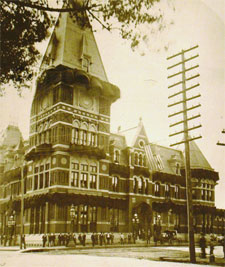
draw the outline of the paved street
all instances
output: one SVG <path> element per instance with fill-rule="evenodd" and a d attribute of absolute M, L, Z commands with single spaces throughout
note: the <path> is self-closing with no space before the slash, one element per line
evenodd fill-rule
<path fill-rule="evenodd" d="M 181 263 L 188 259 L 188 247 L 133 247 L 131 248 L 124 248 L 90 249 L 62 250 L 54 250 L 42 252 L 38 252 L 22 253 L 18 251 L 0 251 L 0 266 L 25 267 L 54 267 L 60 266 L 67 267 L 65 266 L 94 267 L 104 266 L 109 267 L 122 267 L 126 266 L 133 267 L 145 267 L 152 266 L 150 267 L 159 266 L 175 267 L 184 266 L 191 266 L 191 263 Z M 222 247 L 216 247 L 215 249 L 216 261 L 219 266 L 225 266 L 225 261 L 221 259 L 223 258 Z M 208 264 L 208 259 L 201 263 L 193 266 L 202 266 Z M 170 262 L 172 258 L 182 262 Z M 199 249 L 198 247 L 196 250 L 198 256 Z M 199 263 L 200 258 L 197 258 L 197 262 Z"/>

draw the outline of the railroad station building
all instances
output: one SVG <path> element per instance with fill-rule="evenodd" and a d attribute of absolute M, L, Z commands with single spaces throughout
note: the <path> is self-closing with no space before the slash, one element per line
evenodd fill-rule
<path fill-rule="evenodd" d="M 154 226 L 159 225 L 162 230 L 170 229 L 187 234 L 187 209 L 184 158 L 182 151 L 154 144 L 149 140 L 141 119 L 134 128 L 113 133 L 110 132 L 110 121 L 111 105 L 120 98 L 120 89 L 108 81 L 93 33 L 90 28 L 80 28 L 68 14 L 60 14 L 58 21 L 52 34 L 40 67 L 40 74 L 37 80 L 30 116 L 30 132 L 29 141 L 24 141 L 19 128 L 10 124 L 1 138 L 0 151 L 0 222 L 1 234 L 19 234 L 21 225 L 21 176 L 24 181 L 24 233 L 31 234 L 77 232 L 136 232 L 141 236 L 150 231 L 154 231 Z M 195 232 L 223 234 L 225 225 L 225 211 L 215 207 L 215 187 L 219 179 L 219 174 L 210 165 L 196 143 L 190 142 L 192 184 Z"/>

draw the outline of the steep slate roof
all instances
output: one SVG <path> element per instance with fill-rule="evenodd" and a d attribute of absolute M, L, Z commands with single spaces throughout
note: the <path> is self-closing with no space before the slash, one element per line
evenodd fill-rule
<path fill-rule="evenodd" d="M 180 166 L 180 168 L 183 164 L 184 159 L 182 151 L 181 151 L 167 147 L 151 143 L 150 144 L 151 149 L 153 156 L 154 164 L 155 168 L 154 171 L 159 171 L 170 174 L 176 174 L 176 164 L 178 163 Z M 158 168 L 158 166 L 157 162 L 158 160 L 162 161 L 161 162 L 162 168 Z M 159 157 L 160 158 L 157 160 L 157 159 L 158 155 Z"/>
<path fill-rule="evenodd" d="M 213 168 L 212 168 L 207 160 L 195 142 L 196 141 L 192 141 L 189 143 L 190 151 L 190 164 L 192 169 L 200 169 L 209 170 L 213 170 Z"/>
<path fill-rule="evenodd" d="M 60 14 L 52 34 L 44 56 L 40 68 L 43 70 L 49 67 L 51 64 L 56 67 L 61 65 L 73 69 L 82 69 L 82 59 L 85 57 L 89 58 L 91 63 L 91 67 L 89 73 L 94 76 L 99 78 L 104 81 L 108 81 L 106 74 L 99 51 L 96 42 L 94 35 L 91 29 L 86 27 L 86 28 L 81 29 L 74 20 L 73 20 L 68 12 Z M 50 58 L 51 62 L 48 62 Z"/>

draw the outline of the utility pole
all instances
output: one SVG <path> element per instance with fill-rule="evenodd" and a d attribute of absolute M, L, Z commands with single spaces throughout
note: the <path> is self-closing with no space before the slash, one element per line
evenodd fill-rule
<path fill-rule="evenodd" d="M 219 140 L 217 143 L 217 145 L 224 146 L 225 146 L 225 143 L 221 143 Z M 224 129 L 220 132 L 224 134 L 225 133 L 225 129 Z"/>
<path fill-rule="evenodd" d="M 178 96 L 182 96 L 182 99 L 174 103 L 168 105 L 168 107 L 172 107 L 178 105 L 182 105 L 182 109 L 179 111 L 169 115 L 168 117 L 170 118 L 178 115 L 182 115 L 183 119 L 178 122 L 171 124 L 170 127 L 173 127 L 179 125 L 183 125 L 183 130 L 173 133 L 169 135 L 171 137 L 179 134 L 183 134 L 183 140 L 179 142 L 169 145 L 173 146 L 181 144 L 185 144 L 185 165 L 186 187 L 187 209 L 188 227 L 189 243 L 190 263 L 196 263 L 195 246 L 194 238 L 193 217 L 192 192 L 191 170 L 190 165 L 190 155 L 189 142 L 193 140 L 201 138 L 201 136 L 191 138 L 189 135 L 189 131 L 191 131 L 201 127 L 200 125 L 189 127 L 188 124 L 189 121 L 200 117 L 200 114 L 191 116 L 188 115 L 188 112 L 192 110 L 201 106 L 200 104 L 188 107 L 187 102 L 200 97 L 200 94 L 187 98 L 187 92 L 199 86 L 199 83 L 198 83 L 187 88 L 186 83 L 191 80 L 200 76 L 198 74 L 190 77 L 186 77 L 186 74 L 190 71 L 199 67 L 199 64 L 192 67 L 186 67 L 186 63 L 198 57 L 200 55 L 190 56 L 189 58 L 185 58 L 186 53 L 199 47 L 195 46 L 191 48 L 180 52 L 167 58 L 169 60 L 181 56 L 181 61 L 172 65 L 167 68 L 169 70 L 181 66 L 181 70 L 178 71 L 174 74 L 168 76 L 168 79 L 181 75 L 182 80 L 173 84 L 167 87 L 170 88 L 177 88 L 176 86 L 182 85 L 182 89 L 173 94 L 168 97 L 170 99 Z"/>

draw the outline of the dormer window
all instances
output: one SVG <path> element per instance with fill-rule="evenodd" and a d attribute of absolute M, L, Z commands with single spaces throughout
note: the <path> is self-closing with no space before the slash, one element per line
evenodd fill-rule
<path fill-rule="evenodd" d="M 90 57 L 86 56 L 83 56 L 82 61 L 82 68 L 87 72 L 91 71 L 90 70 L 90 68 L 91 62 Z"/>
<path fill-rule="evenodd" d="M 120 158 L 120 154 L 119 150 L 115 150 L 114 153 L 114 161 L 115 163 L 119 163 Z"/>
<path fill-rule="evenodd" d="M 176 165 L 176 174 L 179 175 L 180 175 L 180 164 L 178 162 Z"/>

